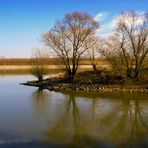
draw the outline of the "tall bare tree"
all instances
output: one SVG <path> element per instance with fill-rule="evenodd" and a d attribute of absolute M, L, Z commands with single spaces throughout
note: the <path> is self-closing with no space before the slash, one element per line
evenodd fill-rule
<path fill-rule="evenodd" d="M 138 78 L 141 70 L 144 65 L 145 67 L 145 64 L 148 64 L 148 57 L 147 59 L 148 53 L 148 14 L 141 14 L 131 11 L 129 12 L 124 12 L 120 15 L 118 16 L 117 21 L 116 28 L 115 32 L 110 38 L 106 39 L 106 42 L 104 48 L 100 50 L 101 54 L 105 57 L 106 57 L 107 61 L 114 67 L 121 70 L 121 69 L 125 70 L 126 74 L 127 77 L 131 77 Z"/>
<path fill-rule="evenodd" d="M 43 42 L 59 56 L 63 61 L 65 65 L 65 69 L 70 79 L 74 79 L 76 73 L 78 68 L 80 59 L 82 55 L 89 47 L 84 46 L 90 36 L 94 35 L 96 30 L 99 26 L 97 22 L 89 15 L 87 13 L 73 12 L 73 13 L 65 15 L 65 18 L 62 20 L 55 23 L 52 29 L 51 29 L 42 36 L 43 40 Z"/>
<path fill-rule="evenodd" d="M 118 18 L 117 25 L 117 29 L 115 37 L 115 39 L 118 45 L 119 49 L 119 55 L 126 69 L 126 71 L 127 77 L 133 77 L 138 78 L 142 67 L 146 61 L 147 60 L 148 50 L 148 15 L 147 13 L 143 14 L 135 13 L 137 12 L 133 12 L 129 11 L 131 12 L 123 12 L 121 16 Z M 134 76 L 132 76 L 132 72 L 134 72 L 133 75 Z"/>

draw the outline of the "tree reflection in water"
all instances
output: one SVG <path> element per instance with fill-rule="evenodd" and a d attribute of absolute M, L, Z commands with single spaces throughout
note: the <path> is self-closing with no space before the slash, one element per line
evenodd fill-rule
<path fill-rule="evenodd" d="M 94 142 L 92 141 L 94 141 L 89 134 L 87 130 L 83 124 L 81 124 L 81 121 L 80 114 L 78 106 L 76 102 L 76 99 L 74 94 L 70 94 L 68 99 L 66 103 L 64 105 L 66 109 L 60 119 L 59 119 L 55 122 L 53 127 L 47 130 L 45 138 L 45 142 L 50 144 L 51 143 L 62 144 L 64 145 L 69 144 L 66 146 L 75 147 L 82 145 L 82 146 L 87 144 L 88 147 L 91 143 L 91 146 Z"/>
<path fill-rule="evenodd" d="M 146 119 L 148 116 L 145 112 L 146 108 L 143 108 L 143 104 L 141 104 L 139 100 L 135 98 L 133 99 L 128 99 L 123 97 L 118 99 L 119 100 L 113 99 L 106 99 L 102 97 L 101 98 L 97 97 L 91 97 L 91 99 L 85 99 L 88 97 L 82 99 L 82 97 L 78 97 L 77 94 L 71 93 L 65 95 L 65 100 L 60 104 L 64 109 L 60 116 L 55 117 L 51 127 L 51 125 L 47 129 L 44 134 L 44 142 L 48 144 L 56 144 L 69 147 L 110 147 L 114 146 L 119 147 L 134 147 L 136 146 L 141 147 L 148 146 L 148 140 L 147 142 L 148 132 L 148 124 Z M 40 104 L 40 101 L 36 101 L 39 103 Z M 83 105 L 86 103 L 88 105 Z M 43 101 L 41 104 L 44 104 Z M 81 101 L 84 100 L 84 102 Z"/>
<path fill-rule="evenodd" d="M 37 114 L 37 115 L 42 116 L 45 112 L 46 108 L 48 108 L 48 101 L 49 95 L 46 90 L 44 90 L 40 88 L 37 90 L 32 94 L 33 104 L 34 109 Z"/>
<path fill-rule="evenodd" d="M 144 147 L 148 144 L 147 142 L 148 142 L 146 138 L 148 135 L 148 124 L 145 122 L 144 117 L 148 116 L 148 115 L 145 116 L 143 109 L 140 105 L 140 100 L 135 100 L 137 99 L 131 100 L 123 99 L 122 102 L 122 104 L 118 113 L 117 116 L 118 121 L 112 131 L 113 135 L 109 135 L 112 140 L 115 144 L 118 140 L 119 144 L 125 147 L 133 146 Z"/>

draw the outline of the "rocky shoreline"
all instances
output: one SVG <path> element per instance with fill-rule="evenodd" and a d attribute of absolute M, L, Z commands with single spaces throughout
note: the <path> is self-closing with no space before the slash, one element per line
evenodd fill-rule
<path fill-rule="evenodd" d="M 44 80 L 46 81 L 40 81 L 42 82 L 36 81 L 30 81 L 26 83 L 22 83 L 22 85 L 33 86 L 38 87 L 43 89 L 47 89 L 51 91 L 59 91 L 68 90 L 83 91 L 106 92 L 128 92 L 132 93 L 137 92 L 148 93 L 148 88 L 145 86 L 136 85 L 130 86 L 132 85 L 128 86 L 124 86 L 112 84 L 113 85 L 106 85 L 94 84 L 72 83 L 57 82 L 53 81 L 48 81 Z"/>

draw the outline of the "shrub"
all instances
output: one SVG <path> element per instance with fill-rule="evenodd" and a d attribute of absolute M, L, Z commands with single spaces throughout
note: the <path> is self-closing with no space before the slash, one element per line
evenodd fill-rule
<path fill-rule="evenodd" d="M 45 75 L 47 75 L 49 71 L 46 65 L 47 54 L 42 50 L 40 49 L 36 49 L 33 54 L 33 57 L 31 61 L 32 67 L 31 71 L 32 75 L 33 75 L 38 78 L 39 81 L 42 81 Z"/>

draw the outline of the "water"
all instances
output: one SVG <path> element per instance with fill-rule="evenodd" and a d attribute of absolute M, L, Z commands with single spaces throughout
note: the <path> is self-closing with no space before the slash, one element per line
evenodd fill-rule
<path fill-rule="evenodd" d="M 41 91 L 34 87 L 30 87 L 19 85 L 19 83 L 34 79 L 32 76 L 27 75 L 17 76 L 8 75 L 6 76 L 0 77 L 0 148 L 27 147 L 34 148 L 47 147 L 79 147 L 83 148 L 94 147 L 100 147 L 107 148 L 118 147 L 122 148 L 131 147 L 148 147 L 148 94 L 104 94 L 81 92 L 56 92 L 45 90 Z"/>

